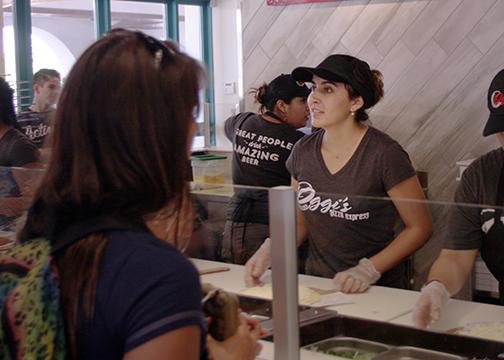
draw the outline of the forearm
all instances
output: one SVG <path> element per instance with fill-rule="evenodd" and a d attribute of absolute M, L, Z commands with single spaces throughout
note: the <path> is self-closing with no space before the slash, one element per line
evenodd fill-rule
<path fill-rule="evenodd" d="M 451 296 L 459 292 L 468 278 L 473 266 L 475 258 L 477 254 L 477 250 L 448 250 L 444 249 L 436 260 L 432 266 L 428 277 L 428 281 L 437 280 L 444 284 Z"/>
<path fill-rule="evenodd" d="M 297 209 L 296 210 L 296 220 L 297 218 L 296 225 L 296 236 L 297 244 L 298 246 L 302 244 L 307 238 L 308 234 L 308 231 L 305 223 L 304 216 L 301 210 Z"/>
<path fill-rule="evenodd" d="M 370 258 L 377 271 L 381 273 L 386 272 L 412 254 L 418 249 L 429 239 L 431 232 L 429 227 L 423 228 L 420 226 L 411 226 L 405 228 L 388 246 L 378 253 Z"/>
<path fill-rule="evenodd" d="M 20 216 L 23 212 L 23 211 L 27 209 L 32 199 L 31 197 L 24 196 L 20 197 L 12 197 L 0 198 L 0 215 L 9 216 L 7 217 Z"/>

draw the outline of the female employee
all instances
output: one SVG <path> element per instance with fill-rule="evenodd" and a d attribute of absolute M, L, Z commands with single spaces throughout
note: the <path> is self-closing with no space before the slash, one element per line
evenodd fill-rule
<path fill-rule="evenodd" d="M 504 205 L 504 140 L 504 68 L 494 77 L 488 92 L 488 107 L 490 111 L 490 116 L 483 132 L 484 137 L 495 133 L 502 147 L 491 151 L 474 161 L 464 172 L 455 194 L 455 203 L 484 204 L 494 205 L 500 208 L 460 205 L 450 207 L 446 237 L 444 248 L 432 266 L 428 278 L 427 284 L 422 288 L 420 297 L 417 302 L 413 314 L 413 319 L 416 326 L 425 328 L 432 322 L 439 319 L 441 309 L 448 300 L 450 296 L 455 294 L 462 288 L 472 269 L 478 252 L 481 252 L 481 256 L 489 269 L 499 282 L 500 303 L 504 303 L 504 263 L 502 259 L 504 251 L 504 220 L 502 208 Z"/>
<path fill-rule="evenodd" d="M 308 99 L 313 126 L 322 129 L 299 141 L 286 164 L 293 178 L 293 186 L 297 188 L 298 206 L 298 244 L 309 239 L 309 251 L 305 269 L 307 274 L 334 278 L 335 287 L 345 292 L 362 292 L 375 282 L 383 286 L 404 287 L 405 270 L 401 262 L 426 242 L 431 234 L 432 222 L 427 206 L 418 203 L 398 200 L 405 199 L 423 200 L 424 195 L 407 154 L 398 143 L 385 134 L 365 123 L 368 118 L 366 111 L 377 103 L 383 95 L 383 85 L 380 72 L 370 69 L 368 63 L 351 56 L 338 54 L 329 56 L 315 68 L 298 67 L 292 73 L 294 80 L 311 83 L 313 87 Z M 269 241 L 267 240 L 246 265 L 246 282 L 255 284 L 269 264 Z M 406 226 L 394 239 L 394 227 L 397 211 Z M 366 199 L 361 196 L 391 197 L 394 202 Z"/>
<path fill-rule="evenodd" d="M 270 187 L 290 184 L 290 175 L 284 165 L 294 145 L 304 134 L 297 130 L 307 124 L 308 114 L 306 99 L 310 91 L 307 87 L 298 85 L 290 75 L 282 74 L 270 82 L 255 90 L 255 97 L 260 106 L 260 114 L 248 112 L 239 114 L 226 120 L 225 127 L 226 136 L 233 144 L 233 184 L 240 185 Z M 267 191 L 261 190 L 237 188 L 228 206 L 227 221 L 225 225 L 222 253 L 223 260 L 243 265 L 254 253 L 269 234 Z"/>
<path fill-rule="evenodd" d="M 103 37 L 85 51 L 73 67 L 67 79 L 55 117 L 51 159 L 28 216 L 22 235 L 23 242 L 42 236 L 51 240 L 54 249 L 59 248 L 71 233 L 77 240 L 55 253 L 61 289 L 61 300 L 70 359 L 198 359 L 204 355 L 205 323 L 201 307 L 201 291 L 197 269 L 170 243 L 177 243 L 179 232 L 168 232 L 176 238 L 160 240 L 166 236 L 165 227 L 156 226 L 149 230 L 150 221 L 172 223 L 171 218 L 184 197 L 186 167 L 194 123 L 193 114 L 198 105 L 198 94 L 203 71 L 195 60 L 182 53 L 171 43 L 163 43 L 142 33 L 117 29 Z M 209 340 L 208 346 L 215 359 L 253 359 L 257 353 L 260 328 L 242 318 L 238 332 L 224 343 Z"/>

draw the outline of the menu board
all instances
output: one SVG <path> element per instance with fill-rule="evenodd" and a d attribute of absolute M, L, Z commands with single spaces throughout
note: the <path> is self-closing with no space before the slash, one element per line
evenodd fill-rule
<path fill-rule="evenodd" d="M 286 5 L 293 4 L 312 3 L 331 2 L 337 2 L 334 0 L 267 0 L 267 5 L 273 5 L 271 6 L 278 5 Z"/>

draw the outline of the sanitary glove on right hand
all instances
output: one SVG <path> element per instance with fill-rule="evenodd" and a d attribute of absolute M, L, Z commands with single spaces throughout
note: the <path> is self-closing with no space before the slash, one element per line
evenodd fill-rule
<path fill-rule="evenodd" d="M 438 281 L 432 281 L 422 288 L 420 296 L 415 305 L 413 312 L 413 319 L 414 325 L 420 328 L 427 328 L 432 323 L 436 321 L 440 318 L 442 308 L 448 301 L 450 295 L 444 284 Z"/>
<path fill-rule="evenodd" d="M 260 278 L 269 267 L 271 263 L 271 239 L 267 237 L 263 243 L 250 259 L 246 262 L 245 267 L 245 282 L 247 286 L 254 286 L 261 285 Z"/>

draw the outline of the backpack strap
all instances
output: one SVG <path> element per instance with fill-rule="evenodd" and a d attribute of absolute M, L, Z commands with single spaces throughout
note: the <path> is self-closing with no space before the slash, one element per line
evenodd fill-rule
<path fill-rule="evenodd" d="M 52 246 L 51 255 L 64 249 L 73 244 L 77 241 L 94 233 L 115 230 L 127 230 L 137 232 L 145 232 L 150 233 L 150 231 L 144 223 L 136 223 L 114 216 L 98 216 L 100 217 L 89 218 L 72 224 L 66 227 L 52 239 Z"/>

